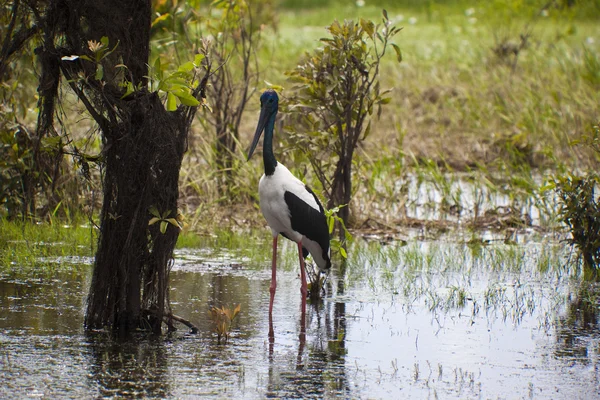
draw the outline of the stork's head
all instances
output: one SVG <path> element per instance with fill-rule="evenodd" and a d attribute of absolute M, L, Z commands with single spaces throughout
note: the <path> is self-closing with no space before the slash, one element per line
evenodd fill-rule
<path fill-rule="evenodd" d="M 275 90 L 271 89 L 266 89 L 263 93 L 260 98 L 261 104 L 261 111 L 264 110 L 277 111 L 278 103 L 279 99 L 277 94 Z"/>
<path fill-rule="evenodd" d="M 278 110 L 278 103 L 279 99 L 277 94 L 273 89 L 268 89 L 260 96 L 261 110 L 257 127 L 248 155 L 248 160 L 250 159 L 257 145 L 262 133 L 269 122 L 274 122 L 274 118 Z"/>

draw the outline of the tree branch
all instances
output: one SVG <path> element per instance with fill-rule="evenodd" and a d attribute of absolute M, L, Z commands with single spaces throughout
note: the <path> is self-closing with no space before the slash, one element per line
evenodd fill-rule
<path fill-rule="evenodd" d="M 171 313 L 169 313 L 164 316 L 165 323 L 168 325 L 170 331 L 176 330 L 176 329 L 172 323 L 172 320 L 179 322 L 190 328 L 192 334 L 197 334 L 199 330 L 194 324 L 187 320 Z"/>

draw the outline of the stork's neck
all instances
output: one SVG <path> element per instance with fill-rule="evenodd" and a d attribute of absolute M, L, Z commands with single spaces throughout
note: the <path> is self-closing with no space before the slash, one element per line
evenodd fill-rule
<path fill-rule="evenodd" d="M 264 136 L 263 151 L 263 158 L 265 174 L 266 176 L 273 175 L 277 164 L 277 161 L 274 155 L 272 141 L 273 143 L 273 135 L 276 115 L 276 111 L 270 118 L 265 128 Z"/>

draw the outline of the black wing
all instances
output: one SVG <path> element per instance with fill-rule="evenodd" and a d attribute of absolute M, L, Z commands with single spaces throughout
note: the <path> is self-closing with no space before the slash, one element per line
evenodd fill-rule
<path fill-rule="evenodd" d="M 300 233 L 310 239 L 318 243 L 321 248 L 326 259 L 329 248 L 330 237 L 326 219 L 323 207 L 314 193 L 311 189 L 305 186 L 308 191 L 315 199 L 319 207 L 319 211 L 315 209 L 301 199 L 292 192 L 286 191 L 284 195 L 284 199 L 287 205 L 291 215 L 291 221 L 292 229 Z"/>
<path fill-rule="evenodd" d="M 309 251 L 304 247 L 302 247 L 302 250 L 303 258 L 305 258 L 309 255 Z M 292 241 L 293 240 L 289 237 L 283 232 L 281 232 L 281 235 L 288 239 L 288 240 Z"/>

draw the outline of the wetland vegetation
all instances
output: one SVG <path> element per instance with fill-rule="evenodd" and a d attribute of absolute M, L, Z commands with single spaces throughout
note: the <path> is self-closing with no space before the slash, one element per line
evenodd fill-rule
<path fill-rule="evenodd" d="M 600 243 L 600 216 L 597 197 L 600 107 L 600 3 L 596 1 L 405 1 L 385 5 L 389 20 L 403 29 L 393 38 L 401 53 L 391 51 L 381 60 L 380 89 L 391 89 L 358 144 L 352 166 L 352 196 L 349 204 L 348 237 L 342 258 L 338 242 L 333 270 L 325 282 L 323 298 L 309 303 L 305 321 L 301 318 L 296 246 L 283 242 L 274 311 L 275 338 L 267 338 L 271 239 L 257 206 L 257 186 L 263 168 L 257 160 L 247 162 L 244 154 L 257 119 L 258 92 L 274 86 L 290 107 L 296 90 L 289 73 L 319 46 L 334 18 L 380 22 L 384 1 L 257 1 L 263 8 L 255 67 L 235 135 L 223 141 L 209 115 L 218 107 L 209 96 L 193 122 L 179 177 L 179 214 L 157 217 L 159 223 L 182 225 L 170 267 L 168 297 L 173 314 L 193 323 L 198 332 L 190 334 L 184 325 L 156 337 L 139 331 L 129 340 L 115 340 L 108 331 L 84 329 L 85 309 L 98 242 L 103 172 L 102 136 L 68 87 L 61 88 L 60 131 L 40 143 L 50 157 L 35 158 L 23 135 L 35 132 L 37 68 L 33 52 L 6 61 L 0 53 L 2 106 L 0 126 L 2 195 L 0 236 L 0 398 L 45 397 L 139 397 L 186 398 L 195 396 L 261 398 L 594 398 L 600 396 L 598 307 L 600 290 L 595 271 Z M 154 1 L 151 62 L 160 54 L 165 75 L 187 63 L 201 35 L 225 28 L 222 9 L 199 2 Z M 323 196 L 327 191 L 296 136 L 303 134 L 286 108 L 279 124 L 275 151 L 281 161 Z M 45 174 L 31 194 L 24 190 L 35 161 Z M 239 313 L 228 321 L 210 310 L 234 310 L 239 304 Z M 330 139 L 322 132 L 312 132 L 312 147 Z M 165 92 L 165 103 L 186 101 Z M 233 66 L 242 58 L 231 57 Z"/>

